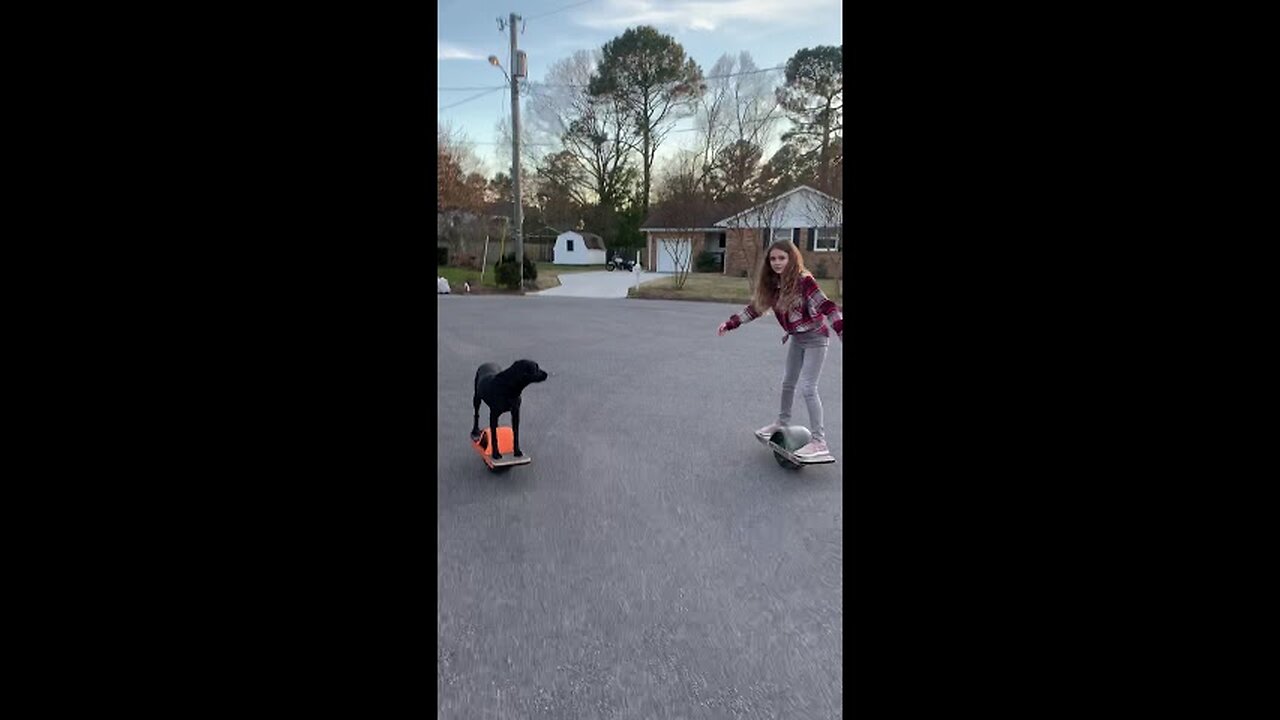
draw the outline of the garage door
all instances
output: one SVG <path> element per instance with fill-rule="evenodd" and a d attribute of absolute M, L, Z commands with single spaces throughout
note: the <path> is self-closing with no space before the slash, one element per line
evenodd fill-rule
<path fill-rule="evenodd" d="M 680 266 L 686 269 L 690 269 L 690 262 L 691 244 L 690 240 L 672 240 L 664 239 L 657 242 L 657 272 L 675 273 L 676 269 L 676 261 L 673 257 L 673 253 L 679 258 Z"/>

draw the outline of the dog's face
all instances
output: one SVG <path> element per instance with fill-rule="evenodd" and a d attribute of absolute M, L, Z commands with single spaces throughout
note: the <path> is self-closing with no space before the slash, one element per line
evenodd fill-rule
<path fill-rule="evenodd" d="M 515 362 L 510 368 L 519 382 L 523 385 L 536 382 L 543 382 L 548 378 L 548 374 L 540 368 L 536 362 L 526 359 L 522 359 Z"/>

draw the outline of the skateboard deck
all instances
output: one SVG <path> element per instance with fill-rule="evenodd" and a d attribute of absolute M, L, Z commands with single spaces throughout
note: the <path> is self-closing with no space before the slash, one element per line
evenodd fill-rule
<path fill-rule="evenodd" d="M 521 457 L 514 456 L 514 436 L 512 428 L 508 426 L 498 426 L 498 449 L 502 457 L 496 460 L 492 457 L 490 448 L 489 439 L 490 432 L 489 428 L 483 428 L 479 438 L 470 440 L 473 448 L 489 468 L 494 471 L 506 470 L 514 466 L 529 464 L 532 458 L 527 454 Z"/>
<path fill-rule="evenodd" d="M 807 465 L 815 465 L 835 463 L 835 458 L 829 454 L 810 458 L 803 458 L 794 454 L 793 449 L 798 449 L 804 446 L 812 436 L 807 429 L 800 426 L 792 426 L 778 431 L 768 438 L 753 434 L 758 440 L 772 451 L 779 465 L 795 469 Z"/>

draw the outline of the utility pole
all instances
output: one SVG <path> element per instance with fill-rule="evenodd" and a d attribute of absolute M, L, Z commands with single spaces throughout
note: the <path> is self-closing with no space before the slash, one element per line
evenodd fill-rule
<path fill-rule="evenodd" d="M 517 49 L 517 22 L 520 18 L 513 12 L 509 15 L 510 42 L 511 94 L 513 145 L 512 156 L 513 196 L 513 239 L 515 251 L 515 260 L 521 277 L 520 286 L 523 292 L 526 283 L 523 274 L 523 217 L 522 208 L 520 143 L 521 131 L 519 93 L 519 78 L 525 70 Z"/>

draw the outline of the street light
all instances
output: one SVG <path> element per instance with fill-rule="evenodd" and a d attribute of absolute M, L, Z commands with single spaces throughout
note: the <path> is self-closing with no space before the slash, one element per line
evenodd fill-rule
<path fill-rule="evenodd" d="M 524 288 L 523 220 L 520 175 L 520 118 L 518 78 L 522 76 L 523 60 L 523 52 L 516 49 L 515 13 L 511 14 L 510 38 L 514 77 L 503 68 L 498 57 L 494 55 L 488 56 L 488 63 L 501 71 L 510 84 L 511 88 L 512 118 L 512 184 L 513 194 L 512 235 L 515 252 L 515 261 L 519 269 L 520 287 Z"/>
<path fill-rule="evenodd" d="M 501 66 L 499 58 L 495 55 L 490 55 L 488 58 L 488 63 L 494 66 L 501 70 L 509 83 L 510 78 L 505 69 Z"/>

